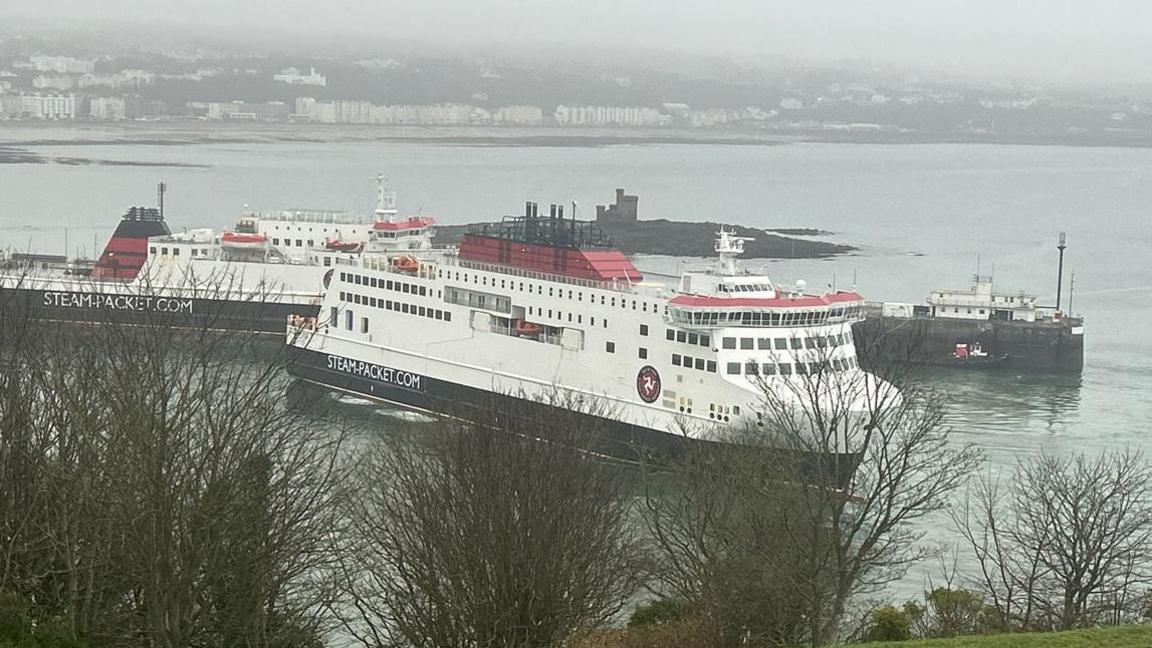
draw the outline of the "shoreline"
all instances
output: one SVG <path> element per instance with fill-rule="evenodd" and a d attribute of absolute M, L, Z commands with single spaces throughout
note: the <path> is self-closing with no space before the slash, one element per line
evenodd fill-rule
<path fill-rule="evenodd" d="M 673 145 L 776 146 L 795 144 L 862 144 L 885 145 L 966 144 L 1025 146 L 1051 146 L 1152 148 L 1152 132 L 1119 130 L 1096 132 L 1017 134 L 896 132 L 765 131 L 664 129 L 521 127 L 415 126 L 269 123 L 263 124 L 192 121 L 142 122 L 56 122 L 0 121 L 0 157 L 6 150 L 52 146 L 168 146 L 289 143 L 314 144 L 385 142 L 482 147 L 565 147 L 596 148 L 618 146 Z"/>

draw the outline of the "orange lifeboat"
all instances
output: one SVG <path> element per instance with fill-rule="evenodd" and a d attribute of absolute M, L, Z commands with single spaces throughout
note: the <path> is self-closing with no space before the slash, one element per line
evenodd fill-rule
<path fill-rule="evenodd" d="M 513 330 L 517 336 L 526 337 L 536 337 L 543 333 L 543 328 L 541 325 L 521 319 L 514 320 Z"/>
<path fill-rule="evenodd" d="M 267 242 L 267 237 L 258 233 L 228 232 L 224 232 L 221 237 L 221 244 L 225 247 L 237 249 L 256 249 L 263 248 Z"/>
<path fill-rule="evenodd" d="M 336 239 L 332 239 L 327 241 L 325 246 L 327 250 L 342 252 L 358 252 L 362 249 L 363 245 L 362 243 L 354 242 L 347 242 Z"/>
<path fill-rule="evenodd" d="M 392 265 L 394 270 L 398 272 L 415 273 L 419 268 L 419 261 L 413 257 L 409 256 L 401 256 L 392 258 Z"/>

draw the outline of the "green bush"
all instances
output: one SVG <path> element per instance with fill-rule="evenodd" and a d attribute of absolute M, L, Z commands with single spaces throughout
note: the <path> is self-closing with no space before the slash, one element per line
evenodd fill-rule
<path fill-rule="evenodd" d="M 865 636 L 865 641 L 905 641 L 911 639 L 911 623 L 906 613 L 892 606 L 884 606 L 875 610 L 872 615 L 872 623 Z"/>
<path fill-rule="evenodd" d="M 83 648 L 83 644 L 62 630 L 53 621 L 39 622 L 34 619 L 30 606 L 27 601 L 12 593 L 0 592 L 0 648 Z"/>
<path fill-rule="evenodd" d="M 685 606 L 682 602 L 672 599 L 657 599 L 638 606 L 629 619 L 628 627 L 637 627 L 681 621 L 687 616 Z"/>

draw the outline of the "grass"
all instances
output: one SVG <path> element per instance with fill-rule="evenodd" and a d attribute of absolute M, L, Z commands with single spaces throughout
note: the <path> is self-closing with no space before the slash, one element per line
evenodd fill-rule
<path fill-rule="evenodd" d="M 863 646 L 899 648 L 1152 648 L 1152 625 L 1133 625 L 1062 632 L 1011 634 L 961 637 L 945 639 L 917 640 L 891 643 L 877 642 L 857 645 Z"/>

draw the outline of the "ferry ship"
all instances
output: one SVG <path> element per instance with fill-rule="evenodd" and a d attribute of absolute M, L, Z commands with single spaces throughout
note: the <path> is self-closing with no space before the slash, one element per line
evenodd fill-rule
<path fill-rule="evenodd" d="M 746 240 L 721 229 L 715 244 L 715 265 L 685 272 L 671 285 L 644 277 L 593 223 L 564 219 L 563 206 L 553 205 L 548 217 L 540 217 L 536 203 L 526 203 L 524 215 L 474 227 L 457 247 L 338 258 L 318 316 L 299 312 L 288 321 L 289 373 L 307 384 L 431 413 L 458 413 L 461 405 L 509 398 L 512 406 L 573 409 L 557 402 L 598 402 L 604 407 L 586 414 L 609 422 L 613 455 L 634 458 L 634 450 L 672 451 L 686 439 L 723 442 L 738 431 L 763 423 L 757 412 L 764 391 L 814 372 L 837 372 L 847 379 L 861 378 L 850 327 L 862 318 L 863 298 L 855 292 L 839 291 L 816 295 L 775 285 L 768 277 L 741 270 L 736 263 Z"/>
<path fill-rule="evenodd" d="M 196 229 L 172 233 L 164 217 L 162 183 L 158 207 L 132 207 L 125 213 L 98 260 L 85 262 L 52 255 L 16 254 L 0 258 L 0 299 L 21 304 L 34 317 L 51 321 L 98 323 L 111 322 L 231 330 L 282 335 L 284 318 L 291 314 L 318 313 L 320 297 L 336 265 L 364 254 L 428 248 L 434 220 L 426 217 L 398 218 L 394 193 L 387 191 L 380 177 L 375 211 L 367 217 L 338 211 L 292 210 L 244 213 L 230 230 Z"/>

